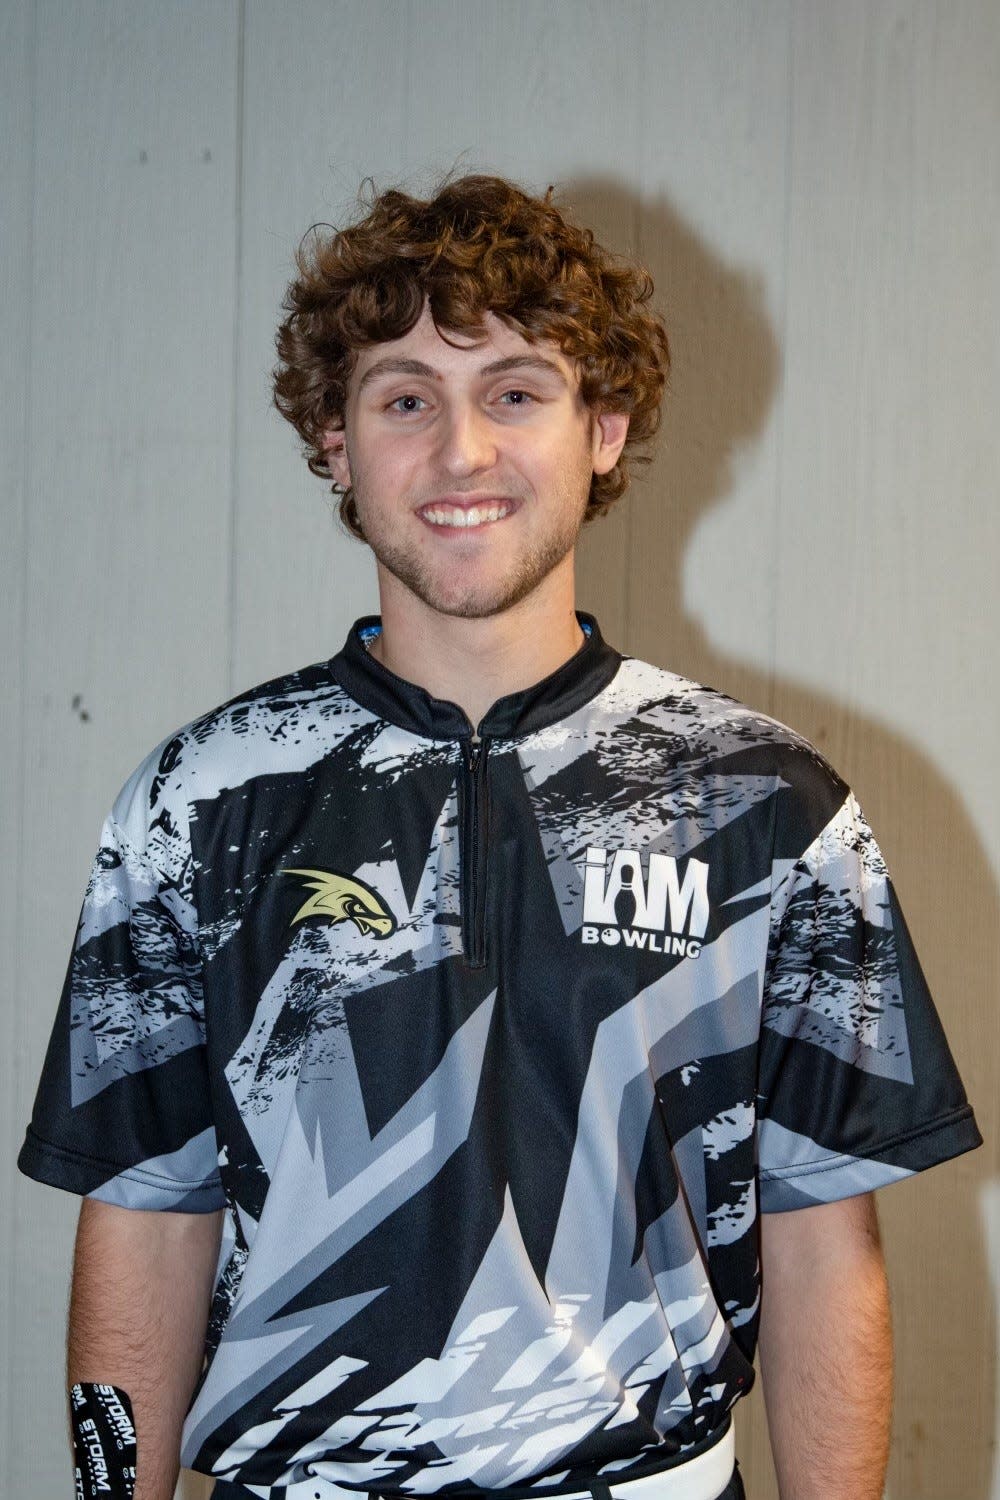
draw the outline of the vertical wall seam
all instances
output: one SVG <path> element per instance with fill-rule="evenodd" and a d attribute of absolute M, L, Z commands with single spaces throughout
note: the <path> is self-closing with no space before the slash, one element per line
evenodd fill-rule
<path fill-rule="evenodd" d="M 778 607 L 778 584 L 782 558 L 783 484 L 785 456 L 785 418 L 787 403 L 786 377 L 789 342 L 789 317 L 790 249 L 792 204 L 795 61 L 795 5 L 787 6 L 786 95 L 784 159 L 784 203 L 782 237 L 781 338 L 781 379 L 777 423 L 774 502 L 771 519 L 772 535 L 769 575 L 770 618 L 767 683 L 767 711 L 773 716 L 776 706 Z"/>
<path fill-rule="evenodd" d="M 404 0 L 405 8 L 404 14 L 405 62 L 402 71 L 402 110 L 401 119 L 402 127 L 409 139 L 411 127 L 412 89 L 411 88 L 411 60 L 413 55 L 413 9 L 411 0 Z M 406 160 L 410 162 L 408 148 Z M 412 163 L 408 170 L 412 172 Z"/>
<path fill-rule="evenodd" d="M 30 205 L 28 228 L 26 306 L 25 400 L 23 410 L 23 463 L 21 497 L 21 532 L 22 536 L 20 630 L 21 649 L 18 654 L 18 685 L 20 720 L 17 776 L 19 792 L 17 803 L 19 820 L 18 843 L 20 870 L 25 868 L 25 819 L 23 814 L 24 770 L 26 762 L 27 683 L 25 674 L 23 646 L 28 637 L 29 574 L 31 550 L 28 544 L 31 515 L 29 500 L 34 481 L 32 438 L 32 407 L 34 368 L 34 257 L 38 175 L 37 114 L 38 68 L 37 5 L 31 4 L 28 66 L 30 104 L 28 146 L 31 164 L 29 185 Z M 20 995 L 22 952 L 20 936 L 24 930 L 25 883 L 20 880 L 17 884 L 17 907 L 15 931 L 18 935 L 15 952 L 14 994 Z"/>
<path fill-rule="evenodd" d="M 624 616 L 623 650 L 631 655 L 636 649 L 633 632 L 633 607 L 634 593 L 632 578 L 635 559 L 635 492 L 633 488 L 626 514 L 626 566 L 624 570 L 622 607 Z M 643 162 L 642 153 L 645 139 L 644 128 L 646 31 L 646 5 L 637 8 L 638 22 L 637 48 L 638 74 L 634 120 L 636 133 L 632 161 Z M 643 175 L 642 170 L 632 184 L 633 210 L 632 225 L 634 258 L 644 260 L 642 185 Z"/>
<path fill-rule="evenodd" d="M 28 638 L 28 613 L 30 560 L 29 531 L 31 512 L 29 501 L 34 481 L 32 440 L 32 402 L 34 383 L 34 282 L 36 209 L 38 180 L 37 101 L 39 83 L 37 4 L 31 4 L 27 64 L 29 103 L 28 149 L 30 162 L 26 268 L 25 273 L 26 338 L 22 426 L 21 535 L 19 633 L 17 656 L 17 694 L 19 717 L 17 740 L 15 839 L 18 871 L 25 871 L 27 857 L 24 803 L 26 758 L 27 692 L 24 645 Z M 11 1098 L 17 1098 L 16 1074 L 25 1055 L 23 988 L 26 880 L 16 880 L 15 915 L 10 993 L 13 997 L 15 1039 L 10 1064 L 13 1070 Z M 16 1271 L 19 1264 L 19 1216 L 14 1213 L 11 1217 L 11 1250 L 6 1269 L 7 1308 L 13 1309 L 17 1290 Z M 4 1452 L 12 1462 L 15 1449 L 13 1427 L 13 1379 L 7 1379 L 7 1389 Z M 8 1346 L 8 1375 L 12 1375 L 13 1343 Z M 4 1477 L 9 1481 L 13 1476 L 8 1472 Z"/>
<path fill-rule="evenodd" d="M 234 186 L 233 297 L 233 322 L 231 379 L 230 466 L 230 496 L 228 528 L 227 589 L 227 650 L 226 669 L 227 697 L 235 693 L 239 568 L 238 563 L 239 446 L 241 342 L 242 327 L 244 164 L 246 33 L 246 0 L 238 0 L 237 11 L 236 96 Z"/>

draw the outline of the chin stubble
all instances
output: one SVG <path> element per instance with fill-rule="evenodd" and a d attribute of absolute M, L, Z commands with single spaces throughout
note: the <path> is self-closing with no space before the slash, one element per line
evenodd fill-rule
<path fill-rule="evenodd" d="M 582 510 L 574 526 L 545 538 L 541 546 L 517 560 L 513 572 L 480 586 L 472 585 L 463 592 L 448 594 L 442 592 L 439 569 L 423 567 L 415 555 L 385 542 L 380 536 L 368 539 L 374 554 L 383 567 L 426 604 L 438 613 L 465 618 L 484 618 L 512 608 L 533 592 L 574 547 L 582 524 Z"/>

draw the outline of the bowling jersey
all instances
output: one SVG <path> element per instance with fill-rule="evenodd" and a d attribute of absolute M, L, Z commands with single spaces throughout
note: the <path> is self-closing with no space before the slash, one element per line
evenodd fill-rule
<path fill-rule="evenodd" d="M 710 1439 L 751 1384 L 760 1305 L 759 1216 L 869 1192 L 978 1145 L 980 1138 L 879 849 L 852 791 L 808 740 L 728 696 L 612 648 L 592 615 L 578 610 L 585 643 L 548 677 L 496 701 L 475 728 L 461 708 L 396 675 L 365 650 L 381 618 L 358 619 L 337 656 L 246 691 L 169 736 L 128 777 L 103 824 L 19 1168 L 36 1179 L 119 1206 L 190 1213 L 226 1211 L 203 1367 L 183 1428 L 182 1464 L 261 1493 L 315 1476 L 387 1495 L 504 1488 L 552 1494 L 674 1463 Z"/>

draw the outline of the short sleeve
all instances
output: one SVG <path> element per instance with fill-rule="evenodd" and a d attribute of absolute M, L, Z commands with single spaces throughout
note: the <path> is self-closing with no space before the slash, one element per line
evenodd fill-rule
<path fill-rule="evenodd" d="M 981 1137 L 912 944 L 885 862 L 855 797 L 840 783 L 843 794 L 829 819 L 797 860 L 790 861 L 773 909 L 763 1000 L 758 1093 L 758 1158 L 761 1210 L 782 1211 L 866 1193 L 980 1145 Z"/>
<path fill-rule="evenodd" d="M 211 1111 L 196 918 L 175 874 L 154 861 L 153 850 L 163 851 L 165 828 L 175 852 L 183 836 L 167 808 L 156 809 L 157 833 L 150 837 L 157 771 L 170 747 L 156 751 L 126 782 L 102 828 L 99 847 L 93 860 L 63 989 L 18 1167 L 35 1180 L 124 1207 L 204 1213 L 225 1206 Z"/>

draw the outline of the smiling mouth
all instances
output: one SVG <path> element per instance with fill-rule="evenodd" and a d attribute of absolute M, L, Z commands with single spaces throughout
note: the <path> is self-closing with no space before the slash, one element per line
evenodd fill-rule
<path fill-rule="evenodd" d="M 447 530 L 478 530 L 505 518 L 517 508 L 511 501 L 500 501 L 489 504 L 485 503 L 464 507 L 444 503 L 427 506 L 417 512 L 420 518 L 436 529 Z"/>

